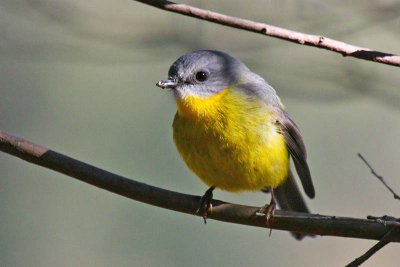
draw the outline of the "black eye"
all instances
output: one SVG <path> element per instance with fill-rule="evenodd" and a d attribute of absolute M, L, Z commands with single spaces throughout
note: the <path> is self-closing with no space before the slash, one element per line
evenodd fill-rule
<path fill-rule="evenodd" d="M 202 82 L 206 81 L 208 78 L 208 73 L 207 73 L 203 71 L 198 71 L 200 72 L 197 72 L 195 77 L 197 81 Z"/>

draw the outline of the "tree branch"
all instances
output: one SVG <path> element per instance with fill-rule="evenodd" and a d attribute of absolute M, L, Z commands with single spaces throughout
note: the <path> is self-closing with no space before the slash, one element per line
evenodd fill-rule
<path fill-rule="evenodd" d="M 4 132 L 0 131 L 0 151 L 4 152 L 40 166 L 62 173 L 79 180 L 125 197 L 159 207 L 190 214 L 194 214 L 198 206 L 200 197 L 175 192 L 159 188 L 135 181 L 106 171 L 35 144 L 23 139 L 15 137 Z M 275 229 L 319 235 L 325 235 L 380 240 L 387 232 L 390 227 L 399 227 L 399 223 L 394 222 L 386 225 L 373 220 L 299 213 L 277 210 L 271 219 L 269 225 L 271 229 Z M 217 200 L 212 201 L 213 209 L 207 218 L 227 222 L 266 228 L 265 216 L 257 216 L 256 212 L 259 208 L 228 203 Z M 390 242 L 400 242 L 400 233 L 391 236 Z"/>
<path fill-rule="evenodd" d="M 387 184 L 382 176 L 376 173 L 376 172 L 366 159 L 359 153 L 358 152 L 358 156 L 365 164 L 370 170 L 373 175 L 390 191 L 395 199 L 400 200 L 400 196 Z"/>
<path fill-rule="evenodd" d="M 277 38 L 295 43 L 319 48 L 339 53 L 343 56 L 347 56 L 365 60 L 372 61 L 389 65 L 400 67 L 400 56 L 384 52 L 377 51 L 367 48 L 360 47 L 348 44 L 322 36 L 313 35 L 297 32 L 274 26 L 240 18 L 229 16 L 219 13 L 194 7 L 184 4 L 178 4 L 170 1 L 160 0 L 134 0 L 163 10 L 164 10 L 208 21 L 230 27 L 253 32 L 272 37 Z"/>
<path fill-rule="evenodd" d="M 377 252 L 389 243 L 390 243 L 390 239 L 394 234 L 398 234 L 400 228 L 392 228 L 383 236 L 381 240 L 362 255 L 347 265 L 345 266 L 348 267 L 357 267 L 364 263 L 366 261 Z"/>

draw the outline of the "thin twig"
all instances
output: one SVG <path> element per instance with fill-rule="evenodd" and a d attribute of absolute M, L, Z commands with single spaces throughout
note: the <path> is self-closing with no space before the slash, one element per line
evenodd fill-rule
<path fill-rule="evenodd" d="M 69 157 L 22 139 L 0 131 L 0 151 L 4 152 L 40 166 L 62 173 L 79 180 L 125 197 L 159 207 L 189 214 L 194 214 L 197 209 L 200 198 L 199 196 L 188 195 L 159 188 L 132 180 L 109 172 Z M 307 234 L 336 236 L 379 240 L 387 231 L 388 227 L 374 220 L 319 215 L 276 210 L 268 225 L 269 228 Z M 266 228 L 265 215 L 255 215 L 259 208 L 228 203 L 214 199 L 211 203 L 213 207 L 207 218 L 227 222 Z M 400 233 L 392 237 L 394 242 L 400 242 Z"/>
<path fill-rule="evenodd" d="M 391 242 L 391 239 L 394 235 L 399 233 L 400 228 L 398 227 L 394 227 L 388 231 L 382 238 L 379 242 L 372 247 L 366 252 L 362 255 L 347 265 L 345 266 L 348 267 L 357 267 L 364 263 L 367 260 L 378 251 L 386 245 Z"/>
<path fill-rule="evenodd" d="M 400 56 L 389 53 L 377 51 L 367 48 L 351 45 L 322 36 L 306 34 L 258 22 L 226 15 L 219 13 L 194 7 L 184 4 L 178 4 L 170 1 L 160 0 L 134 0 L 163 10 L 164 10 L 208 21 L 226 26 L 253 32 L 303 45 L 311 46 L 339 53 L 343 56 L 347 56 L 385 64 L 400 67 Z"/>
<path fill-rule="evenodd" d="M 400 199 L 400 196 L 385 182 L 383 177 L 381 175 L 377 174 L 373 168 L 363 156 L 359 153 L 358 154 L 358 155 L 360 158 L 366 165 L 370 170 L 373 175 L 390 191 L 395 199 Z"/>

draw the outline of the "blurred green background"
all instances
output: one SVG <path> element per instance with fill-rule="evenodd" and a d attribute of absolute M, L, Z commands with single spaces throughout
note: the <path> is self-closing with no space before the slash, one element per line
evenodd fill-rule
<path fill-rule="evenodd" d="M 317 193 L 316 199 L 308 202 L 312 212 L 329 215 L 363 217 L 370 214 L 399 216 L 399 205 L 355 155 L 361 152 L 394 189 L 400 192 L 400 115 L 399 68 L 348 58 L 319 49 L 306 47 L 165 12 L 133 1 L 1 0 L 0 5 L 0 129 L 113 172 L 156 186 L 190 194 L 202 194 L 206 188 L 186 167 L 180 159 L 172 142 L 171 122 L 175 111 L 175 104 L 170 94 L 155 87 L 155 82 L 166 77 L 169 66 L 180 55 L 199 48 L 224 50 L 242 60 L 254 71 L 266 78 L 277 90 L 288 110 L 303 132 Z M 274 231 L 269 238 L 267 230 L 212 221 L 205 226 L 200 218 L 145 205 L 88 185 L 65 176 L 0 153 L 0 266 L 342 266 L 359 256 L 376 243 L 372 241 L 327 237 L 320 237 L 297 242 L 286 232 Z M 185 1 L 200 7 L 308 33 L 319 34 L 357 45 L 399 54 L 400 1 L 260 1 Z M 389 244 L 363 266 L 398 266 L 399 244 Z M 231 194 L 215 190 L 215 199 L 260 206 L 266 202 L 266 195 L 259 193 Z"/>

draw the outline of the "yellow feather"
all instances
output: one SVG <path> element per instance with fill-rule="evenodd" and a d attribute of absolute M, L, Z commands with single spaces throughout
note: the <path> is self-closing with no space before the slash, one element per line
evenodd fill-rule
<path fill-rule="evenodd" d="M 205 184 L 229 191 L 259 190 L 267 186 L 277 187 L 287 178 L 289 170 L 289 154 L 284 138 L 279 132 L 275 123 L 276 119 L 275 114 L 267 105 L 260 100 L 248 97 L 245 93 L 233 88 L 227 88 L 218 94 L 208 97 L 188 96 L 182 99 L 177 99 L 178 110 L 173 123 L 174 140 L 180 154 L 188 166 Z"/>

